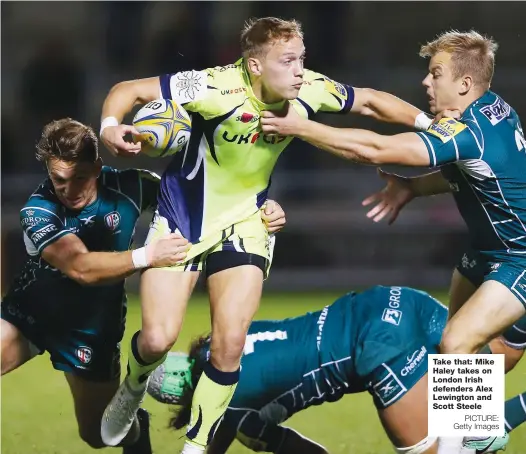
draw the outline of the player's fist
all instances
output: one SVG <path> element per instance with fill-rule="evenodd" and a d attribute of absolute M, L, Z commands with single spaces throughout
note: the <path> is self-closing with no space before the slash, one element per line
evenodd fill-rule
<path fill-rule="evenodd" d="M 128 134 L 140 135 L 139 133 L 133 126 L 122 124 L 115 126 L 108 126 L 103 129 L 101 136 L 101 140 L 113 156 L 129 157 L 136 156 L 141 150 L 141 143 L 127 142 L 123 138 Z"/>
<path fill-rule="evenodd" d="M 415 197 L 407 179 L 399 175 L 387 173 L 380 169 L 378 169 L 379 176 L 386 182 L 386 186 L 382 190 L 371 195 L 362 201 L 362 205 L 365 206 L 375 203 L 377 204 L 365 215 L 370 219 L 372 218 L 374 222 L 378 222 L 388 215 L 390 215 L 388 223 L 390 225 L 396 220 L 401 209 Z"/>
<path fill-rule="evenodd" d="M 435 117 L 433 121 L 433 123 L 437 123 L 439 121 L 443 118 L 450 118 L 459 119 L 462 115 L 461 111 L 458 109 L 448 109 L 438 113 Z"/>
<path fill-rule="evenodd" d="M 276 202 L 269 199 L 261 209 L 261 217 L 269 233 L 273 234 L 279 231 L 283 228 L 286 223 L 285 213 L 281 206 Z"/>
<path fill-rule="evenodd" d="M 188 240 L 178 234 L 169 234 L 167 236 L 154 240 L 146 246 L 146 254 L 147 260 L 151 267 L 159 267 L 172 266 L 182 261 L 186 258 L 188 250 L 191 248 L 192 244 L 188 242 Z"/>
<path fill-rule="evenodd" d="M 294 136 L 300 133 L 302 122 L 306 121 L 300 116 L 289 102 L 286 102 L 283 109 L 280 111 L 262 111 L 260 120 L 261 128 L 264 133 L 269 135 L 274 134 L 278 134 L 284 136 Z"/>

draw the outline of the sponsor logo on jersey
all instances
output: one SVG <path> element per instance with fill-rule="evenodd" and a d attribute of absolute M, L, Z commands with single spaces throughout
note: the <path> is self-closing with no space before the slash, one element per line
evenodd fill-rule
<path fill-rule="evenodd" d="M 83 223 L 83 225 L 87 226 L 91 225 L 95 223 L 95 221 L 94 219 L 96 215 L 93 215 L 86 218 L 80 218 L 80 221 L 84 222 Z"/>
<path fill-rule="evenodd" d="M 373 391 L 382 403 L 383 405 L 387 405 L 403 394 L 406 390 L 406 389 L 395 374 L 392 371 L 387 375 L 380 381 L 373 386 Z"/>
<path fill-rule="evenodd" d="M 48 225 L 34 233 L 30 238 L 33 242 L 37 242 L 44 238 L 47 235 L 52 232 L 57 230 L 57 227 L 53 224 L 48 224 Z"/>
<path fill-rule="evenodd" d="M 385 308 L 382 315 L 382 320 L 385 322 L 398 326 L 400 323 L 402 316 L 402 311 L 400 311 L 395 309 L 391 309 Z"/>
<path fill-rule="evenodd" d="M 105 215 L 104 220 L 105 225 L 111 230 L 116 230 L 118 227 L 120 223 L 120 215 L 118 212 L 114 211 Z"/>
<path fill-rule="evenodd" d="M 237 117 L 236 116 L 236 121 L 239 121 L 243 123 L 253 123 L 257 122 L 261 118 L 257 115 L 250 113 L 246 113 L 246 112 L 241 115 Z"/>
<path fill-rule="evenodd" d="M 271 135 L 261 134 L 258 132 L 254 133 L 242 134 L 234 134 L 233 136 L 229 136 L 228 131 L 225 130 L 222 135 L 222 137 L 226 142 L 235 143 L 239 145 L 246 144 L 254 144 L 257 140 L 262 141 L 267 144 L 275 145 L 280 143 L 287 139 L 288 136 L 276 135 Z"/>
<path fill-rule="evenodd" d="M 417 368 L 422 364 L 426 354 L 427 350 L 425 346 L 422 346 L 421 349 L 417 350 L 411 355 L 407 357 L 407 364 L 402 368 L 401 372 L 401 376 L 406 376 L 414 373 Z"/>
<path fill-rule="evenodd" d="M 329 308 L 329 306 L 327 306 L 323 308 L 317 321 L 318 331 L 317 338 L 316 336 L 317 346 L 318 350 L 319 350 L 321 342 L 323 331 L 324 326 L 327 316 Z"/>
<path fill-rule="evenodd" d="M 27 210 L 26 213 L 28 216 L 33 216 L 34 214 L 34 210 Z"/>
<path fill-rule="evenodd" d="M 76 355 L 79 360 L 84 364 L 88 364 L 91 362 L 92 358 L 92 353 L 93 353 L 91 348 L 86 346 L 81 346 L 76 349 Z"/>
<path fill-rule="evenodd" d="M 466 129 L 466 125 L 454 119 L 448 118 L 443 118 L 438 122 L 431 125 L 427 132 L 439 138 L 442 142 L 446 143 L 465 129 Z"/>
<path fill-rule="evenodd" d="M 325 87 L 328 92 L 344 100 L 347 100 L 348 96 L 347 90 L 345 88 L 342 84 L 331 79 L 327 78 L 325 78 Z"/>
<path fill-rule="evenodd" d="M 23 226 L 27 226 L 32 227 L 40 223 L 44 224 L 48 224 L 52 221 L 48 218 L 38 216 L 34 217 L 32 216 L 28 216 L 30 217 L 24 217 L 21 222 Z"/>
<path fill-rule="evenodd" d="M 469 268 L 474 268 L 477 264 L 476 260 L 474 259 L 470 261 L 468 256 L 465 252 L 461 260 L 462 268 L 468 269 Z"/>
<path fill-rule="evenodd" d="M 494 126 L 504 119 L 509 116 L 511 108 L 508 104 L 504 102 L 501 98 L 497 98 L 495 102 L 491 105 L 481 108 L 480 111 L 491 123 Z"/>
<path fill-rule="evenodd" d="M 245 93 L 247 90 L 247 88 L 245 87 L 237 87 L 237 88 L 221 90 L 221 94 L 224 95 L 228 95 L 241 93 Z"/>
<path fill-rule="evenodd" d="M 501 265 L 501 263 L 493 263 L 492 265 L 491 263 L 490 269 L 491 269 L 490 273 L 497 272 Z"/>

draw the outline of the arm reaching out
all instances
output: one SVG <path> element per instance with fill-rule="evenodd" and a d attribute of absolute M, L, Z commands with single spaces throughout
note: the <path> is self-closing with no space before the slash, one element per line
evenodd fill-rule
<path fill-rule="evenodd" d="M 384 189 L 369 196 L 363 200 L 362 205 L 367 206 L 373 203 L 377 203 L 367 214 L 367 218 L 372 218 L 374 222 L 379 222 L 387 216 L 390 215 L 388 223 L 390 226 L 397 218 L 399 213 L 403 207 L 416 197 L 427 196 L 451 192 L 449 182 L 443 177 L 441 172 L 437 171 L 424 175 L 413 177 L 405 177 L 385 172 L 378 168 L 379 175 L 386 183 Z"/>
<path fill-rule="evenodd" d="M 367 88 L 354 88 L 354 102 L 350 111 L 361 115 L 370 117 L 382 122 L 402 124 L 412 128 L 425 130 L 431 125 L 432 119 L 419 109 L 403 100 L 389 93 Z"/>
<path fill-rule="evenodd" d="M 50 264 L 61 271 L 70 278 L 83 285 L 89 285 L 106 284 L 124 279 L 139 269 L 149 267 L 169 266 L 175 264 L 186 257 L 186 253 L 190 246 L 187 240 L 180 236 L 175 234 L 153 241 L 145 247 L 133 251 L 113 252 L 89 252 L 83 242 L 75 234 L 66 234 L 42 250 L 42 257 Z"/>
<path fill-rule="evenodd" d="M 426 146 L 421 138 L 415 133 L 406 133 L 389 136 L 380 135 L 371 131 L 346 128 L 335 128 L 302 118 L 296 112 L 289 102 L 281 113 L 277 114 L 269 111 L 262 112 L 261 124 L 263 132 L 270 134 L 278 134 L 287 136 L 295 136 L 319 148 L 346 159 L 365 164 L 398 164 L 416 166 L 430 166 L 430 159 Z"/>

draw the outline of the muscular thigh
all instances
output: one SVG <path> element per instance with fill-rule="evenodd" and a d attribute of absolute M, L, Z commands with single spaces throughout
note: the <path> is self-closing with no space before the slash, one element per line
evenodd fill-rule
<path fill-rule="evenodd" d="M 483 282 L 486 271 L 487 264 L 485 259 L 476 252 L 468 249 L 462 256 L 453 273 L 450 287 L 449 304 L 449 318 L 451 318 L 473 294 L 476 290 Z"/>
<path fill-rule="evenodd" d="M 140 288 L 143 330 L 154 330 L 164 326 L 165 331 L 172 333 L 180 330 L 187 304 L 199 276 L 199 272 L 179 270 L 178 272 L 172 269 L 162 268 L 157 269 L 153 268 L 144 271 L 141 277 Z"/>
<path fill-rule="evenodd" d="M 466 353 L 474 353 L 491 340 L 502 332 L 525 314 L 526 310 L 520 297 L 503 283 L 495 280 L 486 280 L 451 319 L 448 323 L 444 331 L 443 341 L 455 346 L 461 344 Z"/>
<path fill-rule="evenodd" d="M 75 412 L 80 432 L 87 435 L 91 434 L 93 436 L 100 434 L 100 423 L 105 408 L 117 390 L 119 384 L 120 378 L 118 377 L 108 381 L 91 381 L 70 373 L 64 373 L 71 391 L 74 403 Z"/>
<path fill-rule="evenodd" d="M 1 359 L 1 374 L 3 375 L 17 368 L 29 360 L 40 352 L 38 348 L 27 339 L 18 328 L 2 318 L 0 327 L 1 337 L 1 351 L 0 355 Z"/>
<path fill-rule="evenodd" d="M 398 400 L 392 405 L 383 409 L 379 409 L 378 413 L 382 424 L 388 436 L 395 447 L 400 448 L 404 448 L 411 447 L 420 443 L 428 447 L 424 452 L 427 454 L 436 453 L 436 442 L 432 439 L 423 442 L 427 438 L 428 430 L 428 376 L 426 374 L 409 390 Z"/>

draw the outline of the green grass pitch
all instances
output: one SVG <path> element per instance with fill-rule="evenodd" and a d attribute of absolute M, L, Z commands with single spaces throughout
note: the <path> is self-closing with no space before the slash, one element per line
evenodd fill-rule
<path fill-rule="evenodd" d="M 52 369 L 47 354 L 39 357 L 2 379 L 1 453 L 10 454 L 77 454 L 93 452 L 78 437 L 70 394 L 62 373 Z M 371 397 L 367 393 L 345 396 L 340 402 L 310 408 L 292 417 L 287 423 L 325 446 L 332 454 L 380 454 L 393 452 L 377 418 Z M 301 314 L 307 311 L 316 310 L 333 301 L 338 294 L 292 294 L 268 294 L 263 300 L 257 319 L 282 318 Z M 183 433 L 166 429 L 170 409 L 147 397 L 145 406 L 152 414 L 152 441 L 155 454 L 174 454 L 181 445 Z M 193 336 L 206 332 L 210 326 L 208 306 L 203 296 L 195 296 L 190 303 L 181 337 L 175 349 L 185 350 Z M 526 359 L 506 377 L 506 396 L 511 397 L 526 390 Z M 131 298 L 126 335 L 123 344 L 123 352 L 126 356 L 128 337 L 140 327 L 139 305 L 135 298 Z M 512 433 L 506 454 L 526 454 L 526 424 Z M 237 453 L 249 453 L 236 441 L 228 452 Z M 443 301 L 447 300 L 445 294 L 434 294 Z"/>

